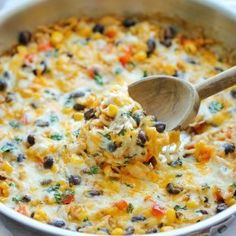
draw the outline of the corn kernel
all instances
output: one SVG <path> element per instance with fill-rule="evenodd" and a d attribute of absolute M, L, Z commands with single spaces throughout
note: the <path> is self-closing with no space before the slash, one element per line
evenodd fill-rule
<path fill-rule="evenodd" d="M 115 117 L 117 115 L 118 111 L 118 107 L 116 105 L 110 104 L 108 107 L 107 111 L 107 115 L 111 117 Z"/>
<path fill-rule="evenodd" d="M 166 211 L 166 215 L 168 223 L 169 224 L 171 224 L 175 222 L 176 218 L 176 213 L 174 209 L 170 208 Z"/>
<path fill-rule="evenodd" d="M 26 47 L 21 45 L 17 47 L 17 50 L 19 54 L 23 56 L 27 54 L 28 51 Z"/>
<path fill-rule="evenodd" d="M 69 161 L 71 164 L 75 164 L 75 165 L 79 164 L 83 164 L 84 162 L 84 160 L 75 154 L 72 154 L 69 159 Z"/>
<path fill-rule="evenodd" d="M 48 217 L 45 211 L 44 211 L 40 209 L 38 210 L 36 210 L 34 214 L 34 219 L 35 219 L 42 222 L 48 222 Z"/>
<path fill-rule="evenodd" d="M 71 113 L 72 109 L 73 108 L 66 107 L 64 108 L 62 109 L 64 110 L 62 110 L 64 114 L 68 114 Z"/>
<path fill-rule="evenodd" d="M 57 31 L 53 32 L 51 36 L 51 41 L 53 45 L 54 43 L 54 45 L 59 43 L 62 42 L 63 38 L 63 34 L 60 32 Z"/>
<path fill-rule="evenodd" d="M 171 226 L 163 226 L 160 230 L 161 232 L 165 232 L 168 231 L 173 230 L 173 227 Z"/>
<path fill-rule="evenodd" d="M 147 56 L 146 53 L 147 52 L 141 51 L 140 51 L 134 55 L 134 59 L 141 62 L 145 60 Z"/>
<path fill-rule="evenodd" d="M 197 208 L 198 207 L 198 203 L 197 202 L 193 200 L 189 200 L 186 204 L 187 207 L 190 208 Z"/>
<path fill-rule="evenodd" d="M 10 192 L 8 184 L 5 182 L 0 182 L 0 198 L 3 197 L 4 198 L 8 197 Z"/>
<path fill-rule="evenodd" d="M 196 45 L 192 42 L 191 41 L 187 41 L 184 45 L 184 47 L 185 51 L 192 54 L 196 54 L 197 50 L 197 49 Z"/>
<path fill-rule="evenodd" d="M 8 173 L 12 173 L 13 169 L 13 168 L 8 162 L 4 162 L 1 166 L 1 169 Z"/>
<path fill-rule="evenodd" d="M 123 229 L 119 228 L 114 228 L 116 229 L 112 230 L 111 235 L 123 235 L 124 231 L 123 233 Z"/>
<path fill-rule="evenodd" d="M 81 121 L 84 117 L 83 113 L 79 112 L 75 112 L 73 115 L 73 119 L 77 121 Z"/>

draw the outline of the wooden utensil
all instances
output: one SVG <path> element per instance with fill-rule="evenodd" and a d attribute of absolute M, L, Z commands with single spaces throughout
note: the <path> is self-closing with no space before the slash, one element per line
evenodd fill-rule
<path fill-rule="evenodd" d="M 156 116 L 158 120 L 165 122 L 167 126 L 167 130 L 171 130 L 177 128 L 185 128 L 188 124 L 194 120 L 198 112 L 201 100 L 206 98 L 219 92 L 236 84 L 236 66 L 235 66 L 195 86 L 184 80 L 176 78 L 172 76 L 160 75 L 156 75 L 150 76 L 144 79 L 131 84 L 128 88 L 128 92 L 133 99 L 140 103 L 147 114 L 151 114 Z"/>

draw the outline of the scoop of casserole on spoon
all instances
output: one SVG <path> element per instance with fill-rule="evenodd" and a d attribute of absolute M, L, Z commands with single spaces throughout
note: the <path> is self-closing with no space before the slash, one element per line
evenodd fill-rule
<path fill-rule="evenodd" d="M 198 112 L 201 100 L 206 98 L 219 92 L 236 84 L 236 66 L 235 66 L 195 86 L 184 80 L 176 78 L 172 76 L 160 75 L 153 75 L 129 85 L 128 90 L 130 96 L 135 100 L 140 103 L 147 114 L 151 114 L 157 116 L 158 119 L 166 123 L 168 131 L 177 128 L 184 128 L 194 120 Z"/>

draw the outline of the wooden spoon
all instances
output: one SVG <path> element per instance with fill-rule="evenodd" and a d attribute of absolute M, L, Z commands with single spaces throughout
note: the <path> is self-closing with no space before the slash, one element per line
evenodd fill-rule
<path fill-rule="evenodd" d="M 155 115 L 157 119 L 166 123 L 167 130 L 171 130 L 177 128 L 185 128 L 189 123 L 193 121 L 197 114 L 200 106 L 200 101 L 236 84 L 236 66 L 235 66 L 195 86 L 184 80 L 176 78 L 172 76 L 158 75 L 149 76 L 144 79 L 131 84 L 128 88 L 128 92 L 133 99 L 140 103 L 147 114 Z"/>

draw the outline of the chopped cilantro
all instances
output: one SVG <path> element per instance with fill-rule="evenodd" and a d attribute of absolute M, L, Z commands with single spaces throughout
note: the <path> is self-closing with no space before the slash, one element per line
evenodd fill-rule
<path fill-rule="evenodd" d="M 143 77 L 147 77 L 148 75 L 148 73 L 145 69 L 143 72 Z"/>
<path fill-rule="evenodd" d="M 175 211 L 182 210 L 186 210 L 188 208 L 185 206 L 176 205 L 174 208 Z"/>
<path fill-rule="evenodd" d="M 182 174 L 177 174 L 176 176 L 177 178 L 182 177 Z"/>
<path fill-rule="evenodd" d="M 211 113 L 216 113 L 223 109 L 224 108 L 223 104 L 222 104 L 217 101 L 213 101 L 209 104 L 208 108 Z"/>
<path fill-rule="evenodd" d="M 231 185 L 230 186 L 230 187 L 235 188 L 236 188 L 236 182 L 235 182 Z"/>
<path fill-rule="evenodd" d="M 9 123 L 9 125 L 13 128 L 19 128 L 20 127 L 20 123 L 16 120 L 11 120 Z"/>
<path fill-rule="evenodd" d="M 208 184 L 204 184 L 201 186 L 202 190 L 206 190 L 211 188 L 210 187 Z"/>
<path fill-rule="evenodd" d="M 94 78 L 95 82 L 99 85 L 101 86 L 104 85 L 103 77 L 101 75 L 97 74 L 94 76 Z"/>
<path fill-rule="evenodd" d="M 57 133 L 52 135 L 51 134 L 50 138 L 56 141 L 59 141 L 63 139 L 63 135 Z"/>
<path fill-rule="evenodd" d="M 14 139 L 14 141 L 18 144 L 24 140 L 20 138 L 21 137 L 15 136 Z"/>
<path fill-rule="evenodd" d="M 97 166 L 94 166 L 90 167 L 90 168 L 88 172 L 88 174 L 93 175 L 98 173 L 99 169 L 99 167 Z"/>
<path fill-rule="evenodd" d="M 58 191 L 60 187 L 60 184 L 56 184 L 56 185 L 51 186 L 47 189 L 47 193 L 48 191 L 49 193 L 54 191 Z"/>
<path fill-rule="evenodd" d="M 54 193 L 54 197 L 57 203 L 61 203 L 62 199 L 63 199 L 62 196 L 61 192 L 57 191 Z"/>
<path fill-rule="evenodd" d="M 57 115 L 55 114 L 51 114 L 50 117 L 50 121 L 51 123 L 55 123 L 59 121 L 59 119 Z"/>
<path fill-rule="evenodd" d="M 21 197 L 17 196 L 16 196 L 12 198 L 12 201 L 16 203 L 20 202 L 21 201 Z"/>
<path fill-rule="evenodd" d="M 1 152 L 10 152 L 14 150 L 15 146 L 11 143 L 8 142 L 6 143 L 0 148 Z"/>
<path fill-rule="evenodd" d="M 89 221 L 89 218 L 87 217 L 86 216 L 83 220 L 83 222 L 85 222 Z"/>
<path fill-rule="evenodd" d="M 123 127 L 118 134 L 119 135 L 120 135 L 124 136 L 126 132 L 126 129 Z"/>
<path fill-rule="evenodd" d="M 73 135 L 77 137 L 78 137 L 80 133 L 80 129 L 76 129 L 78 130 L 73 131 Z"/>
<path fill-rule="evenodd" d="M 134 207 L 132 203 L 130 203 L 128 204 L 127 213 L 132 213 L 134 209 Z"/>
<path fill-rule="evenodd" d="M 123 69 L 119 67 L 115 69 L 115 73 L 116 75 L 121 74 Z"/>

